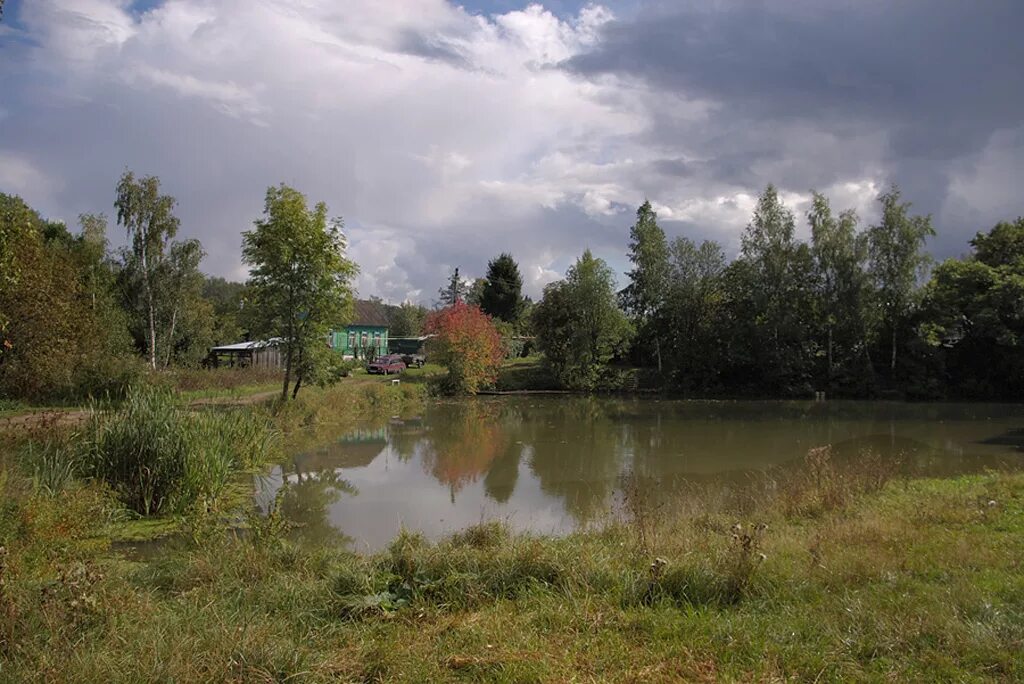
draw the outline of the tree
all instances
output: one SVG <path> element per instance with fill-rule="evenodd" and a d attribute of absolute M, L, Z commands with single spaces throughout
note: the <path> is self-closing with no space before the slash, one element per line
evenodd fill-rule
<path fill-rule="evenodd" d="M 408 301 L 398 306 L 392 306 L 388 308 L 389 328 L 389 336 L 397 338 L 406 337 L 417 337 L 421 335 L 428 310 L 421 306 Z"/>
<path fill-rule="evenodd" d="M 154 176 L 147 176 L 137 180 L 131 171 L 125 171 L 117 185 L 115 205 L 118 224 L 125 228 L 131 243 L 126 253 L 126 267 L 134 275 L 141 286 L 139 302 L 147 327 L 147 349 L 150 366 L 155 369 L 157 365 L 157 317 L 161 302 L 166 297 L 158 281 L 166 256 L 166 247 L 178 230 L 179 221 L 172 212 L 176 201 L 172 196 L 160 194 L 160 180 Z"/>
<path fill-rule="evenodd" d="M 622 293 L 623 305 L 638 332 L 637 342 L 642 344 L 649 341 L 654 345 L 654 355 L 660 372 L 662 368 L 662 343 L 666 333 L 664 315 L 664 306 L 669 274 L 669 263 L 668 246 L 665 234 L 657 222 L 657 214 L 653 210 L 649 201 L 645 201 L 636 211 L 636 221 L 630 230 L 629 260 L 635 267 L 626 273 L 631 282 Z"/>
<path fill-rule="evenodd" d="M 100 241 L 92 229 L 79 236 L 72 235 L 62 223 L 46 221 L 19 198 L 0 194 L 0 235 L 5 236 L 0 257 L 17 266 L 16 277 L 9 273 L 0 274 L 4 281 L 0 291 L 0 318 L 7 321 L 1 341 L 3 352 L 0 356 L 0 395 L 33 400 L 52 399 L 79 399 L 89 395 L 118 394 L 135 378 L 135 367 L 128 356 L 128 343 L 124 319 L 114 302 L 110 275 L 103 272 L 108 266 Z"/>
<path fill-rule="evenodd" d="M 731 268 L 730 282 L 734 321 L 738 323 L 735 330 L 742 335 L 741 343 L 746 349 L 740 354 L 747 364 L 736 377 L 747 377 L 762 389 L 784 394 L 799 394 L 809 391 L 813 314 L 813 264 L 808 246 L 794 240 L 795 222 L 793 213 L 785 206 L 773 185 L 768 185 L 758 200 L 753 216 L 742 237 L 740 257 Z"/>
<path fill-rule="evenodd" d="M 994 268 L 1008 266 L 1017 271 L 1024 270 L 1024 217 L 1019 217 L 1015 222 L 999 222 L 988 233 L 978 232 L 970 242 L 975 251 L 974 258 L 978 261 Z"/>
<path fill-rule="evenodd" d="M 224 344 L 236 342 L 242 338 L 243 328 L 241 318 L 246 295 L 244 284 L 230 281 L 220 277 L 206 277 L 202 287 L 202 297 L 212 306 L 213 318 L 212 340 L 214 344 Z"/>
<path fill-rule="evenodd" d="M 199 265 L 205 254 L 198 239 L 172 243 L 161 271 L 159 279 L 163 293 L 160 303 L 159 318 L 164 348 L 164 366 L 169 367 L 173 360 L 180 363 L 193 364 L 202 359 L 213 342 L 214 326 L 213 304 L 203 297 L 205 277 L 199 270 Z"/>
<path fill-rule="evenodd" d="M 450 275 L 447 285 L 439 289 L 439 305 L 442 307 L 451 306 L 461 301 L 465 301 L 469 290 L 467 283 L 460 276 L 459 269 L 457 266 Z"/>
<path fill-rule="evenodd" d="M 569 270 L 565 279 L 548 285 L 541 300 L 534 309 L 533 324 L 538 344 L 553 375 L 564 387 L 576 389 L 595 389 L 605 377 L 608 363 L 628 338 L 629 326 L 625 316 L 617 306 L 614 274 L 604 261 L 593 256 L 587 249 Z"/>
<path fill-rule="evenodd" d="M 949 259 L 937 266 L 925 290 L 923 309 L 923 332 L 929 343 L 945 352 L 945 365 L 958 395 L 976 398 L 1017 399 L 1024 394 L 1024 217 L 1013 223 L 998 223 L 988 234 L 980 233 L 970 242 L 976 252 L 967 260 Z"/>
<path fill-rule="evenodd" d="M 474 306 L 481 306 L 485 283 L 486 282 L 484 278 L 476 278 L 468 287 L 465 297 L 466 304 L 467 303 Z"/>
<path fill-rule="evenodd" d="M 0 193 L 0 291 L 10 291 L 18 284 L 22 268 L 17 253 L 26 237 L 34 230 L 38 230 L 37 225 L 42 219 L 18 197 Z M 0 308 L 0 360 L 13 344 L 8 336 L 9 312 Z"/>
<path fill-rule="evenodd" d="M 930 257 L 922 251 L 927 238 L 935 235 L 930 216 L 909 216 L 910 203 L 901 202 L 901 193 L 895 185 L 878 198 L 882 208 L 881 222 L 868 230 L 869 272 L 877 289 L 884 322 L 890 333 L 890 372 L 895 373 L 897 362 L 897 345 L 900 329 L 915 303 L 918 281 L 924 274 L 930 262 Z"/>
<path fill-rule="evenodd" d="M 282 184 L 267 189 L 263 218 L 254 222 L 254 229 L 243 233 L 243 260 L 250 268 L 248 287 L 256 333 L 279 337 L 284 350 L 285 368 L 281 398 L 286 400 L 293 371 L 297 374 L 292 396 L 296 397 L 304 378 L 313 375 L 324 357 L 316 352 L 326 346 L 326 335 L 330 328 L 340 328 L 351 315 L 352 301 L 351 281 L 358 269 L 345 255 L 346 244 L 341 219 L 327 220 L 327 205 L 321 202 L 310 210 L 305 196 L 297 190 Z"/>
<path fill-rule="evenodd" d="M 525 304 L 522 292 L 523 281 L 517 263 L 509 253 L 503 253 L 488 263 L 488 267 L 481 294 L 480 305 L 483 311 L 489 315 L 510 324 L 518 323 Z"/>
<path fill-rule="evenodd" d="M 688 389 L 712 390 L 717 382 L 717 371 L 721 363 L 718 336 L 718 324 L 723 315 L 725 256 L 721 246 L 711 241 L 704 241 L 699 246 L 685 237 L 677 237 L 670 245 L 670 268 L 665 299 L 665 318 L 672 333 L 667 339 L 666 354 L 672 382 L 675 386 Z"/>
<path fill-rule="evenodd" d="M 852 372 L 855 359 L 867 352 L 869 325 L 868 301 L 870 286 L 865 268 L 867 257 L 867 238 L 856 233 L 858 218 L 853 210 L 843 211 L 837 218 L 833 215 L 828 200 L 820 193 L 814 191 L 812 205 L 807 215 L 811 230 L 811 254 L 814 260 L 818 298 L 816 316 L 824 331 L 826 356 L 826 378 L 830 387 L 841 369 L 848 375 Z"/>
<path fill-rule="evenodd" d="M 427 318 L 424 330 L 432 336 L 428 342 L 428 352 L 430 359 L 448 368 L 448 374 L 445 383 L 445 390 L 451 394 L 474 394 L 484 385 L 494 382 L 504 356 L 502 341 L 490 318 L 477 307 L 458 300 L 452 305 L 431 313 Z"/>

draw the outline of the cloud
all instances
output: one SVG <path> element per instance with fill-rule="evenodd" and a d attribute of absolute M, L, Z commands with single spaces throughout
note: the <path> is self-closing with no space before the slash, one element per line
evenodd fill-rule
<path fill-rule="evenodd" d="M 978 186 L 971 191 L 978 201 L 961 194 L 967 187 L 964 177 L 998 139 L 1024 122 L 1024 46 L 1015 35 L 1024 13 L 1021 3 L 1001 0 L 978 7 L 955 0 L 911 0 L 894 4 L 880 0 L 851 3 L 823 3 L 805 0 L 783 3 L 755 3 L 727 0 L 712 3 L 690 1 L 650 2 L 634 18 L 605 24 L 594 48 L 567 60 L 566 69 L 598 81 L 613 76 L 662 94 L 652 99 L 654 125 L 647 132 L 648 146 L 673 149 L 676 154 L 652 161 L 652 173 L 707 196 L 707 187 L 757 188 L 769 180 L 793 191 L 851 184 L 866 187 L 898 181 L 919 210 L 935 213 L 940 233 L 934 249 L 947 253 L 966 236 L 954 217 L 967 205 L 984 204 Z M 669 96 L 708 104 L 709 117 L 681 121 L 663 113 Z M 1005 203 L 974 213 L 980 229 L 1014 207 Z M 1005 193 L 1015 181 L 1008 177 L 988 179 Z M 869 199 L 855 193 L 858 203 Z"/>
<path fill-rule="evenodd" d="M 533 297 L 588 246 L 622 273 L 627 231 L 636 206 L 649 196 L 671 233 L 716 239 L 734 251 L 758 191 L 775 181 L 800 215 L 813 187 L 827 191 L 838 209 L 853 206 L 871 221 L 874 197 L 888 180 L 898 180 L 919 209 L 935 213 L 940 233 L 935 250 L 958 254 L 971 233 L 1014 210 L 1021 161 L 1022 49 L 1012 33 L 1022 13 L 1015 2 L 995 0 L 983 11 L 952 0 L 850 3 L 649 2 L 636 8 L 592 5 L 559 14 L 538 3 L 487 16 L 444 0 L 417 1 L 415 11 L 403 0 L 162 0 L 142 10 L 127 0 L 34 0 L 13 6 L 17 15 L 0 39 L 0 88 L 5 94 L 0 132 L 0 190 L 16 191 L 57 219 L 111 208 L 114 184 L 124 168 L 161 176 L 165 190 L 178 198 L 183 234 L 204 240 L 209 272 L 241 278 L 240 235 L 260 213 L 266 186 L 286 181 L 345 217 L 362 294 L 429 302 L 455 265 L 467 276 L 482 275 L 488 259 L 505 250 L 516 254 Z"/>

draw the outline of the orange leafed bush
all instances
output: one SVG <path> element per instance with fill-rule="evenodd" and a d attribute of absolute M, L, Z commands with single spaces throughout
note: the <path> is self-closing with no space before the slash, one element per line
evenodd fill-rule
<path fill-rule="evenodd" d="M 428 317 L 425 324 L 426 333 L 433 336 L 428 343 L 428 354 L 431 360 L 446 367 L 449 371 L 444 389 L 451 394 L 473 394 L 483 386 L 494 382 L 504 356 L 503 342 L 491 319 L 478 308 L 459 301 L 453 305 L 432 313 Z"/>

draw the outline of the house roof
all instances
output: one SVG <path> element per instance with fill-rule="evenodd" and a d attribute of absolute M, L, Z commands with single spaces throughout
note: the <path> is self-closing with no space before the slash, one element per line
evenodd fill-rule
<path fill-rule="evenodd" d="M 266 347 L 276 346 L 282 342 L 283 338 L 271 338 L 268 340 L 259 340 L 223 345 L 212 347 L 210 351 L 221 352 L 246 351 L 260 349 Z"/>
<path fill-rule="evenodd" d="M 354 305 L 354 316 L 350 324 L 357 326 L 384 327 L 388 327 L 389 323 L 386 311 L 383 305 L 379 302 L 367 300 L 355 300 Z"/>

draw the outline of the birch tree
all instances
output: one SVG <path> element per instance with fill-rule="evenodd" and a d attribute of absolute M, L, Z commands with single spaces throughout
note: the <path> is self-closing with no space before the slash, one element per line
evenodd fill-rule
<path fill-rule="evenodd" d="M 918 282 L 924 276 L 931 259 L 923 250 L 927 238 L 935 235 L 930 216 L 913 216 L 909 215 L 910 203 L 901 201 L 901 193 L 895 185 L 878 199 L 882 207 L 881 222 L 868 231 L 869 271 L 875 283 L 880 301 L 883 319 L 890 334 L 890 372 L 895 372 L 897 364 L 898 335 L 903 324 L 914 304 L 918 289 Z"/>
<path fill-rule="evenodd" d="M 179 221 L 173 212 L 176 201 L 172 196 L 160 194 L 160 180 L 155 176 L 148 176 L 137 179 L 132 171 L 125 171 L 117 186 L 115 204 L 117 215 L 117 223 L 125 228 L 130 242 L 125 252 L 126 264 L 137 280 L 141 288 L 138 306 L 146 323 L 147 357 L 150 367 L 157 369 L 157 319 L 161 295 L 158 283 L 167 255 L 168 245 L 179 229 Z"/>

